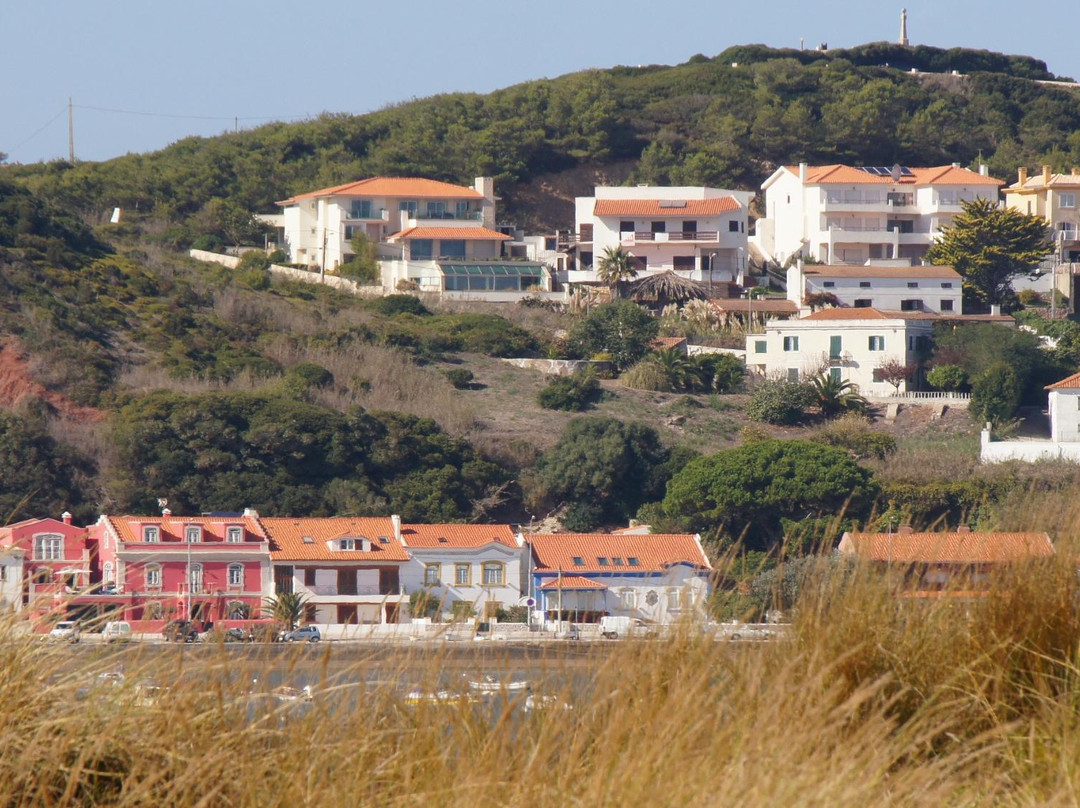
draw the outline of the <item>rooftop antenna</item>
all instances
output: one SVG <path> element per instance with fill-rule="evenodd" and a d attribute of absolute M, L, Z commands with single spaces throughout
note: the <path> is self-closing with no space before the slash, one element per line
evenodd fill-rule
<path fill-rule="evenodd" d="M 69 155 L 69 162 L 74 164 L 75 160 L 73 126 L 73 105 L 72 98 L 69 96 L 68 113 Z"/>
<path fill-rule="evenodd" d="M 900 34 L 898 44 L 905 47 L 909 46 L 909 40 L 907 34 L 907 12 L 906 8 L 902 8 L 901 13 Z"/>

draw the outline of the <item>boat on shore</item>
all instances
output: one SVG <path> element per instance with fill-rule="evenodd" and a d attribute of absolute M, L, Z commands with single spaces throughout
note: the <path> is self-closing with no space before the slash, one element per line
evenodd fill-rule
<path fill-rule="evenodd" d="M 504 691 L 509 692 L 518 692 L 523 691 L 529 688 L 529 683 L 526 681 L 511 681 L 507 682 L 501 681 L 490 676 L 486 676 L 481 681 L 471 680 L 468 683 L 470 688 L 474 691 L 480 693 L 495 693 Z"/>

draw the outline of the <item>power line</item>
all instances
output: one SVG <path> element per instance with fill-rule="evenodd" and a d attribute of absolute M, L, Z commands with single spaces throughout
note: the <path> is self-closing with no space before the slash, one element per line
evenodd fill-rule
<path fill-rule="evenodd" d="M 218 116 L 165 113 L 109 108 L 79 104 L 75 108 L 109 113 L 161 118 L 193 120 L 223 121 L 250 120 L 296 120 L 311 117 L 307 115 L 275 116 Z"/>
<path fill-rule="evenodd" d="M 57 114 L 33 133 L 10 149 L 13 153 L 34 138 L 67 112 L 67 108 L 63 107 Z"/>

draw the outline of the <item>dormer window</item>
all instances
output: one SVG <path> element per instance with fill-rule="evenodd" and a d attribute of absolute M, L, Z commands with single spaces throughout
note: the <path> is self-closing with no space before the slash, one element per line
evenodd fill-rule
<path fill-rule="evenodd" d="M 438 537 L 438 542 L 442 544 L 443 543 L 448 543 L 448 539 L 445 537 L 440 537 L 442 536 Z"/>
<path fill-rule="evenodd" d="M 598 566 L 605 567 L 609 565 L 609 561 L 607 557 L 597 557 Z"/>
<path fill-rule="evenodd" d="M 583 558 L 578 556 L 572 557 L 572 562 L 574 566 L 584 566 L 584 562 Z"/>
<path fill-rule="evenodd" d="M 378 540 L 381 544 L 389 544 L 389 538 L 386 536 L 380 536 L 379 535 Z"/>
<path fill-rule="evenodd" d="M 202 527 L 195 525 L 185 527 L 185 540 L 189 543 L 197 543 L 202 541 Z"/>
<path fill-rule="evenodd" d="M 241 543 L 243 540 L 243 536 L 244 532 L 242 527 L 228 527 L 226 533 L 227 542 L 232 543 Z"/>
<path fill-rule="evenodd" d="M 343 538 L 338 541 L 339 546 L 338 549 L 344 551 L 351 551 L 355 550 L 355 538 Z"/>
<path fill-rule="evenodd" d="M 156 543 L 160 541 L 160 532 L 158 527 L 154 526 L 144 526 L 143 531 L 143 541 L 149 543 Z"/>
<path fill-rule="evenodd" d="M 627 562 L 628 566 L 635 567 L 640 566 L 639 558 L 635 557 L 628 557 Z"/>
<path fill-rule="evenodd" d="M 622 557 L 612 557 L 611 561 L 613 566 L 622 566 L 623 562 Z"/>
<path fill-rule="evenodd" d="M 315 543 L 313 537 L 304 535 L 302 538 L 302 543 L 310 545 Z"/>

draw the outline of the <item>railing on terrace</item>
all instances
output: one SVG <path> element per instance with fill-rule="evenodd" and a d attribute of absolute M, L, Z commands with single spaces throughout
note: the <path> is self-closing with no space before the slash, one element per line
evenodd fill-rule
<path fill-rule="evenodd" d="M 636 231 L 631 234 L 620 234 L 624 236 L 631 235 L 635 241 L 717 241 L 719 237 L 719 231 L 702 231 L 679 231 L 655 233 L 648 231 Z"/>
<path fill-rule="evenodd" d="M 304 586 L 298 585 L 294 588 L 299 592 L 305 592 L 319 596 L 367 596 L 376 595 L 380 596 L 397 594 L 394 587 L 377 585 L 363 585 L 340 587 L 333 585 L 320 585 Z"/>
<path fill-rule="evenodd" d="M 972 394 L 968 393 L 941 391 L 911 391 L 913 392 L 888 393 L 882 396 L 882 398 L 899 399 L 933 400 L 959 400 L 963 401 L 970 400 Z"/>

